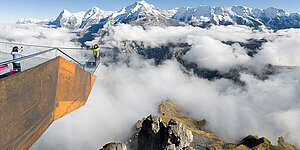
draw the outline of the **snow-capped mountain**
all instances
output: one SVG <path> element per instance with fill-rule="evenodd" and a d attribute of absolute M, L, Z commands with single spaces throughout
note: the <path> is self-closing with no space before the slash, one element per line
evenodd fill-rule
<path fill-rule="evenodd" d="M 46 19 L 42 20 L 34 18 L 21 18 L 23 19 L 19 19 L 16 23 L 17 24 L 46 24 L 51 21 L 53 20 L 49 19 Z"/>
<path fill-rule="evenodd" d="M 288 13 L 281 9 L 274 8 L 260 9 L 256 9 L 250 8 L 243 6 L 221 7 L 203 6 L 199 6 L 194 8 L 184 7 L 179 8 L 172 18 L 180 22 L 184 22 L 194 26 L 206 27 L 212 25 L 212 24 L 217 25 L 231 25 L 235 24 L 242 25 L 246 25 L 252 27 L 266 26 L 275 30 L 289 28 L 300 28 L 300 17 L 299 13 Z"/>
<path fill-rule="evenodd" d="M 116 12 L 112 11 L 107 11 L 101 10 L 101 9 L 97 7 L 93 7 L 93 8 L 86 12 L 84 15 L 82 22 L 80 26 L 80 28 L 83 28 L 91 26 L 92 24 L 96 24 L 100 22 L 100 20 L 106 18 Z"/>
<path fill-rule="evenodd" d="M 146 25 L 167 26 L 177 26 L 178 24 L 177 22 L 172 19 L 171 18 L 170 12 L 159 9 L 150 4 L 144 1 L 138 1 L 140 2 L 135 2 L 135 3 L 128 6 L 113 14 L 112 15 L 108 20 L 107 25 L 113 25 L 117 23 L 127 23 L 137 25 Z"/>
<path fill-rule="evenodd" d="M 54 25 L 58 27 L 65 27 L 74 29 L 78 28 L 82 28 L 89 27 L 93 24 L 95 24 L 99 23 L 100 20 L 109 16 L 113 13 L 115 12 L 111 11 L 107 11 L 107 12 L 97 7 L 94 7 L 86 12 L 84 12 L 72 13 L 67 10 L 63 10 L 56 19 L 55 21 L 49 22 L 50 25 Z"/>
<path fill-rule="evenodd" d="M 288 13 L 281 9 L 273 8 L 261 9 L 251 8 L 243 6 L 222 7 L 204 6 L 201 5 L 195 8 L 185 7 L 176 8 L 171 10 L 162 10 L 144 1 L 138 1 L 123 8 L 118 12 L 112 11 L 106 11 L 102 10 L 97 7 L 94 7 L 86 12 L 71 13 L 67 10 L 62 11 L 54 21 L 50 21 L 49 24 L 58 27 L 65 27 L 74 29 L 81 28 L 87 28 L 98 24 L 99 28 L 107 29 L 111 26 L 121 23 L 145 26 L 149 25 L 156 26 L 176 26 L 184 24 L 201 27 L 208 27 L 212 25 L 244 25 L 257 28 L 266 27 L 276 30 L 290 28 L 300 28 L 300 13 Z M 31 23 L 40 22 L 30 19 L 24 19 L 17 22 L 18 23 Z"/>
<path fill-rule="evenodd" d="M 75 29 L 75 28 L 79 28 L 82 22 L 85 12 L 72 13 L 65 9 L 65 10 L 62 11 L 59 15 L 54 21 L 49 23 L 50 25 L 54 25 L 58 27 L 65 27 Z"/>

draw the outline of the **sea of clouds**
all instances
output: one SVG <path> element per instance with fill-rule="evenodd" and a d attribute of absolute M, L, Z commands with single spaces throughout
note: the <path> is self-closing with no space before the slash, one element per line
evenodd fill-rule
<path fill-rule="evenodd" d="M 277 144 L 277 137 L 282 136 L 289 142 L 299 146 L 299 123 L 298 119 L 300 115 L 299 90 L 300 71 L 297 70 L 272 76 L 266 81 L 258 80 L 254 76 L 242 73 L 241 80 L 247 83 L 247 87 L 241 87 L 226 79 L 220 79 L 212 82 L 192 75 L 188 75 L 182 72 L 182 67 L 175 61 L 167 61 L 163 64 L 159 66 L 155 66 L 153 62 L 143 60 L 139 58 L 132 58 L 129 65 L 122 63 L 115 64 L 108 66 L 100 66 L 96 73 L 98 78 L 86 105 L 75 112 L 55 122 L 42 137 L 37 143 L 34 148 L 39 149 L 54 149 L 58 148 L 67 149 L 94 149 L 101 148 L 104 144 L 114 141 L 124 141 L 132 135 L 131 130 L 133 126 L 138 120 L 151 114 L 158 115 L 158 107 L 161 101 L 170 100 L 182 107 L 192 117 L 199 120 L 206 119 L 208 123 L 208 128 L 215 133 L 221 138 L 229 142 L 237 142 L 242 138 L 250 134 L 266 137 L 271 140 L 273 144 Z"/>
<path fill-rule="evenodd" d="M 233 81 L 225 79 L 219 79 L 211 81 L 197 77 L 191 73 L 184 73 L 184 68 L 175 60 L 168 60 L 159 66 L 155 65 L 153 60 L 145 60 L 134 54 L 126 57 L 126 63 L 121 61 L 107 65 L 101 65 L 95 73 L 98 77 L 86 105 L 72 113 L 54 122 L 32 149 L 99 149 L 105 144 L 112 141 L 124 141 L 132 135 L 132 128 L 137 121 L 150 114 L 159 115 L 158 106 L 162 101 L 170 100 L 182 107 L 192 117 L 199 120 L 206 119 L 208 123 L 208 128 L 227 142 L 236 142 L 250 134 L 267 137 L 273 144 L 277 144 L 277 138 L 282 135 L 287 141 L 300 147 L 300 98 L 300 72 L 298 68 L 288 71 L 283 71 L 277 74 L 269 76 L 267 80 L 260 80 L 251 74 L 241 73 L 241 81 L 246 82 L 245 86 L 236 85 Z M 142 41 L 150 47 L 156 47 L 171 42 L 185 42 L 192 45 L 191 49 L 183 58 L 188 61 L 196 63 L 198 66 L 223 71 L 241 65 L 258 68 L 262 68 L 267 64 L 286 66 L 300 66 L 300 60 L 300 30 L 296 29 L 283 30 L 275 32 L 271 31 L 254 31 L 244 26 L 215 26 L 209 29 L 204 29 L 192 27 L 148 27 L 145 31 L 145 28 L 127 25 L 121 25 L 111 28 L 110 35 L 102 39 L 98 38 L 86 44 L 91 45 L 100 40 L 105 42 L 105 47 L 121 47 L 120 41 L 129 40 Z M 1 25 L 11 32 L 0 30 L 0 40 L 7 40 L 11 39 L 15 41 L 63 46 L 79 46 L 71 41 L 76 36 L 67 29 L 53 29 L 35 26 Z M 251 58 L 245 53 L 245 49 L 238 44 L 226 45 L 220 41 L 238 41 L 243 42 L 251 38 L 259 39 L 263 38 L 268 40 L 255 57 Z M 120 55 L 120 59 L 125 56 Z"/>

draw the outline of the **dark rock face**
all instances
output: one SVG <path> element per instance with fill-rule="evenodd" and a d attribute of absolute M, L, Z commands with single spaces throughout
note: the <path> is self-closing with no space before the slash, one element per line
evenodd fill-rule
<path fill-rule="evenodd" d="M 260 144 L 264 143 L 265 139 L 263 138 L 259 138 L 256 136 L 248 135 L 250 136 L 248 136 L 243 139 L 242 140 L 240 144 L 242 144 L 250 148 L 252 148 Z"/>
<path fill-rule="evenodd" d="M 122 47 L 118 49 L 122 49 L 125 53 L 138 54 L 145 58 L 149 59 L 153 59 L 157 65 L 161 64 L 164 61 L 170 59 L 176 59 L 180 61 L 184 61 L 182 60 L 183 59 L 179 60 L 181 56 L 185 55 L 185 53 L 191 49 L 191 45 L 190 45 L 187 43 L 170 43 L 162 45 L 159 47 L 153 47 L 147 46 L 143 43 L 145 42 L 137 41 L 124 41 L 119 45 L 122 45 Z"/>
<path fill-rule="evenodd" d="M 258 52 L 261 48 L 264 43 L 269 42 L 265 39 L 249 39 L 245 42 L 229 41 L 222 41 L 223 44 L 230 45 L 230 46 L 236 43 L 237 43 L 242 47 L 248 50 L 247 51 L 248 56 L 253 57 L 254 57 L 254 55 L 258 53 Z"/>
<path fill-rule="evenodd" d="M 166 142 L 166 138 L 164 134 L 166 129 L 165 125 L 163 124 L 161 118 L 159 117 L 155 117 L 149 116 L 143 121 L 142 126 L 142 127 L 138 134 L 138 144 L 137 149 L 140 150 L 148 150 L 161 149 L 165 146 Z"/>
<path fill-rule="evenodd" d="M 144 119 L 141 127 L 134 138 L 137 138 L 137 140 L 133 140 L 129 144 L 129 148 L 131 149 L 144 150 L 165 150 L 186 149 L 193 149 L 189 146 L 192 141 L 193 141 L 193 137 L 192 132 L 185 128 L 185 126 L 180 122 L 176 120 L 172 119 L 169 122 L 167 126 L 164 122 L 163 122 L 161 117 L 155 116 L 151 116 L 151 115 Z"/>
<path fill-rule="evenodd" d="M 126 145 L 122 143 L 118 143 L 112 142 L 113 143 L 109 143 L 104 146 L 102 146 L 104 147 L 99 150 L 127 150 L 127 149 Z"/>

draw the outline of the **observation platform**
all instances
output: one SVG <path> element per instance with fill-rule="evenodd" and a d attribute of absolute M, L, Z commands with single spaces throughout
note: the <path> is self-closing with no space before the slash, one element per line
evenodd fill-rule
<path fill-rule="evenodd" d="M 0 71 L 0 75 L 9 74 L 0 78 L 0 149 L 9 149 L 13 150 L 18 149 L 30 149 L 32 145 L 36 142 L 54 121 L 68 114 L 86 104 L 86 102 L 97 77 L 92 73 L 96 70 L 90 69 L 92 68 L 96 69 L 96 65 L 90 67 L 89 71 L 85 70 L 85 65 L 84 65 L 63 51 L 57 48 L 53 48 L 44 51 L 40 51 L 36 53 L 22 57 L 18 59 L 21 63 L 23 71 L 13 74 L 7 71 L 12 68 L 11 63 L 17 60 L 12 60 L 1 62 L 9 57 L 13 57 L 8 53 L 0 52 L 0 65 L 7 65 L 8 69 Z M 46 58 L 41 56 L 54 51 L 58 51 L 66 57 L 56 56 L 51 58 L 48 54 Z M 92 57 L 86 56 L 88 60 Z"/>

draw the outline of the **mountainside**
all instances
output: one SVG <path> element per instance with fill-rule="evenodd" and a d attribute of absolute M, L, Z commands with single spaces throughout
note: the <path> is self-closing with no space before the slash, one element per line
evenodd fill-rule
<path fill-rule="evenodd" d="M 281 9 L 271 7 L 266 9 L 257 9 L 249 8 L 244 6 L 222 7 L 203 6 L 199 6 L 194 8 L 183 7 L 179 8 L 172 18 L 178 21 L 183 22 L 190 24 L 194 26 L 206 27 L 212 25 L 212 24 L 217 25 L 232 25 L 236 24 L 241 25 L 245 25 L 258 28 L 260 26 L 265 26 L 276 30 L 280 29 L 293 28 L 300 28 L 300 13 L 288 13 Z"/>
<path fill-rule="evenodd" d="M 50 25 L 54 25 L 58 27 L 65 27 L 73 29 L 80 28 L 90 27 L 93 24 L 97 24 L 101 19 L 105 18 L 113 13 L 113 12 L 110 11 L 106 12 L 102 10 L 97 7 L 94 7 L 86 12 L 84 12 L 72 13 L 67 10 L 63 10 L 55 20 L 51 22 L 49 22 Z"/>
<path fill-rule="evenodd" d="M 179 24 L 174 20 L 170 18 L 170 15 L 168 11 L 164 11 L 154 7 L 153 5 L 149 4 L 144 1 L 140 1 L 126 7 L 125 7 L 118 12 L 109 17 L 107 24 L 109 25 L 113 25 L 119 23 L 123 23 L 127 24 L 127 23 L 135 25 L 145 25 L 164 26 L 178 26 Z"/>
<path fill-rule="evenodd" d="M 48 23 L 57 27 L 65 27 L 74 29 L 79 28 L 88 28 L 95 24 L 100 24 L 102 28 L 108 28 L 113 25 L 121 23 L 146 26 L 144 25 L 161 26 L 176 26 L 184 24 L 201 27 L 209 27 L 212 25 L 244 25 L 255 28 L 266 27 L 276 30 L 291 28 L 300 28 L 300 13 L 289 13 L 284 11 L 284 10 L 271 7 L 266 9 L 251 8 L 243 6 L 222 7 L 204 6 L 201 5 L 195 8 L 185 7 L 177 8 L 170 10 L 162 10 L 144 1 L 139 1 L 123 8 L 119 12 L 111 11 L 106 11 L 102 10 L 97 7 L 94 7 L 86 12 L 71 13 L 67 10 L 63 10 L 55 20 Z M 25 19 L 18 21 L 19 24 L 26 23 L 35 23 L 35 21 L 27 21 Z"/>
<path fill-rule="evenodd" d="M 58 27 L 76 28 L 78 28 L 81 24 L 83 18 L 84 12 L 82 12 L 74 13 L 74 14 L 65 9 L 65 10 L 62 11 L 57 18 L 53 22 L 49 22 L 50 25 L 54 25 Z"/>
<path fill-rule="evenodd" d="M 80 28 L 90 27 L 92 24 L 96 24 L 100 22 L 100 20 L 105 18 L 113 14 L 115 12 L 113 11 L 106 11 L 102 10 L 97 7 L 93 7 L 93 8 L 86 12 L 84 15 L 82 22 L 80 26 Z"/>

